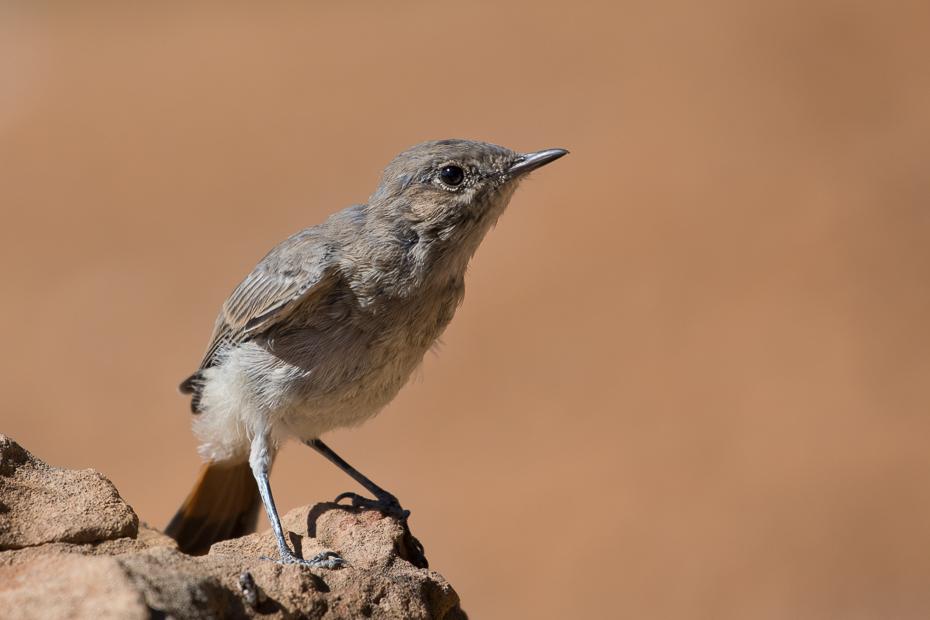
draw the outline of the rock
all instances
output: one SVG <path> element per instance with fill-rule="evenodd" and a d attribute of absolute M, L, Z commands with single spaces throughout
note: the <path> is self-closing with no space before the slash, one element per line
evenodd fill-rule
<path fill-rule="evenodd" d="M 165 546 L 176 549 L 177 545 L 174 540 L 144 523 L 140 523 L 138 536 L 134 539 L 128 537 L 94 543 L 84 544 L 52 543 L 19 549 L 0 552 L 0 566 L 17 564 L 50 555 L 70 554 L 79 555 L 117 555 L 141 551 L 160 546 Z"/>
<path fill-rule="evenodd" d="M 279 564 L 258 558 L 262 555 L 277 557 L 278 550 L 272 533 L 266 532 L 216 544 L 205 557 L 183 555 L 171 539 L 142 523 L 118 536 L 132 510 L 122 502 L 112 485 L 99 474 L 52 469 L 8 439 L 3 437 L 1 501 L 12 508 L 2 515 L 4 528 L 18 533 L 0 554 L 0 618 L 14 620 L 57 618 L 295 618 L 329 619 L 366 617 L 380 619 L 409 618 L 465 620 L 457 594 L 439 573 L 427 569 L 420 548 L 404 522 L 378 512 L 329 503 L 290 511 L 281 522 L 298 554 L 307 557 L 331 549 L 350 562 L 349 566 L 329 570 Z M 94 525 L 91 534 L 61 534 L 74 531 L 79 519 L 51 500 L 78 494 L 98 497 L 80 505 L 81 514 Z M 41 528 L 19 521 L 24 518 L 39 521 L 58 534 L 43 537 Z M 108 489 L 111 502 L 101 502 L 97 494 Z"/>
<path fill-rule="evenodd" d="M 283 517 L 282 525 L 298 555 L 307 558 L 331 549 L 350 563 L 350 567 L 328 570 L 279 565 L 268 561 L 254 562 L 260 556 L 277 557 L 279 551 L 271 531 L 214 544 L 207 557 L 245 560 L 256 583 L 274 601 L 288 600 L 287 609 L 312 617 L 355 618 L 464 618 L 457 594 L 440 574 L 414 565 L 409 559 L 415 554 L 409 547 L 409 532 L 401 521 L 378 512 L 331 503 L 295 509 Z M 326 608 L 331 616 L 314 613 Z M 281 583 L 291 584 L 282 589 Z"/>
<path fill-rule="evenodd" d="M 25 563 L 0 567 L 0 617 L 11 620 L 28 619 L 85 618 L 146 620 L 153 617 L 144 598 L 117 559 L 110 557 L 93 557 L 64 554 L 48 554 Z"/>
<path fill-rule="evenodd" d="M 74 471 L 51 467 L 39 460 L 8 437 L 0 434 L 0 550 L 15 549 L 56 542 L 67 543 L 90 543 L 127 537 L 134 538 L 138 530 L 138 518 L 130 506 L 122 500 L 115 487 L 105 476 L 92 470 Z"/>

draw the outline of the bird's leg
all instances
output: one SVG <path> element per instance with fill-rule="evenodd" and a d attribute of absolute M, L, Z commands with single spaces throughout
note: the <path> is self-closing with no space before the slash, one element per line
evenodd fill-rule
<path fill-rule="evenodd" d="M 308 560 L 298 558 L 290 549 L 286 543 L 283 530 L 274 502 L 269 483 L 269 471 L 273 457 L 266 437 L 257 435 L 251 445 L 250 463 L 265 509 L 279 548 L 280 560 L 276 560 L 264 556 L 260 558 L 286 564 L 291 564 L 295 563 L 317 568 L 333 568 L 347 562 L 332 551 L 327 551 L 319 554 Z"/>
<path fill-rule="evenodd" d="M 336 502 L 349 497 L 352 501 L 352 505 L 356 507 L 373 508 L 395 516 L 401 519 L 405 519 L 410 515 L 410 511 L 403 509 L 394 495 L 381 488 L 355 469 L 333 451 L 319 439 L 306 440 L 305 443 L 333 463 L 375 496 L 375 500 L 369 499 L 352 492 L 343 493 L 336 498 Z"/>
<path fill-rule="evenodd" d="M 336 498 L 336 503 L 345 498 L 351 499 L 353 506 L 379 510 L 403 520 L 404 535 L 404 546 L 407 552 L 405 558 L 419 568 L 428 568 L 429 564 L 424 554 L 424 547 L 411 533 L 406 520 L 411 511 L 403 509 L 394 495 L 384 490 L 359 472 L 318 439 L 304 441 L 307 445 L 325 457 L 354 479 L 378 499 L 372 500 L 351 492 L 343 493 Z"/>

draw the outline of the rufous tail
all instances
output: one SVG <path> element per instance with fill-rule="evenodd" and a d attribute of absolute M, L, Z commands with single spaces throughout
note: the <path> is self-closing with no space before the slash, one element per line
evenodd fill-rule
<path fill-rule="evenodd" d="M 205 465 L 196 484 L 176 514 L 166 528 L 165 533 L 176 540 L 181 551 L 193 555 L 207 554 L 211 545 L 217 542 L 245 535 L 254 531 L 261 502 L 257 485 L 248 462 L 233 464 L 211 462 Z"/>

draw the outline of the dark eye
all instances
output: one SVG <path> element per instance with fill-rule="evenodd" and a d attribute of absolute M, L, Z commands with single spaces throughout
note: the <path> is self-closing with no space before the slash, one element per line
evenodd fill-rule
<path fill-rule="evenodd" d="M 465 176 L 464 171 L 459 166 L 450 165 L 442 168 L 439 175 L 441 181 L 447 185 L 453 187 L 460 185 L 463 181 Z"/>

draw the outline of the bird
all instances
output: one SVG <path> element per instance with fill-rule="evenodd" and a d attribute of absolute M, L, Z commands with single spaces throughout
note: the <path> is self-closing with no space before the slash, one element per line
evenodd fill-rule
<path fill-rule="evenodd" d="M 369 202 L 342 209 L 320 224 L 298 232 L 272 249 L 237 287 L 222 306 L 200 367 L 179 386 L 180 393 L 190 395 L 194 430 L 204 464 L 198 481 L 165 530 L 185 553 L 204 554 L 216 542 L 247 534 L 254 529 L 260 504 L 264 506 L 279 549 L 279 563 L 332 569 L 347 562 L 331 550 L 308 559 L 300 558 L 287 546 L 268 477 L 276 454 L 288 440 L 299 440 L 333 462 L 375 497 L 342 493 L 335 501 L 350 500 L 353 506 L 378 510 L 404 520 L 410 515 L 394 496 L 357 471 L 320 440 L 321 435 L 335 429 L 357 427 L 377 414 L 395 397 L 445 330 L 464 298 L 464 280 L 468 263 L 489 230 L 498 222 L 520 182 L 532 171 L 569 153 L 560 148 L 522 154 L 490 143 L 462 140 L 429 141 L 403 150 L 387 165 Z"/>

